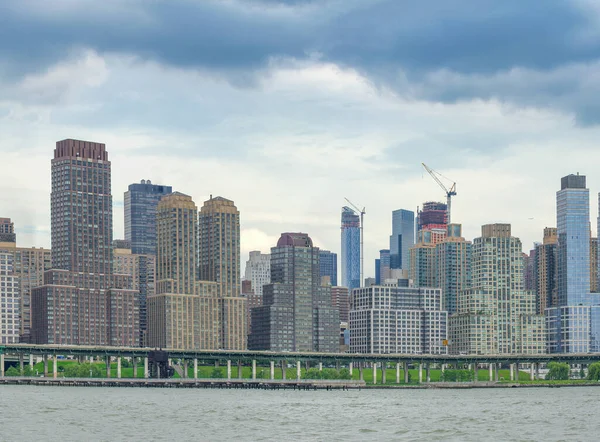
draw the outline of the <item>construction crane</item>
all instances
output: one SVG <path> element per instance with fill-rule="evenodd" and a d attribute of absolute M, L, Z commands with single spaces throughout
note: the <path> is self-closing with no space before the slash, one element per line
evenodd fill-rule
<path fill-rule="evenodd" d="M 443 183 L 440 179 L 440 177 L 445 179 L 451 181 L 438 172 L 430 168 L 424 163 L 421 164 L 425 169 L 443 190 L 445 191 L 447 199 L 447 223 L 450 224 L 451 222 L 451 200 L 452 196 L 457 196 L 456 187 L 456 182 L 453 183 L 449 190 Z"/>
<path fill-rule="evenodd" d="M 360 213 L 360 279 L 359 284 L 361 288 L 364 284 L 364 216 L 366 213 L 366 207 L 363 207 L 362 210 L 360 209 L 353 203 L 347 198 L 345 199 L 356 211 Z"/>

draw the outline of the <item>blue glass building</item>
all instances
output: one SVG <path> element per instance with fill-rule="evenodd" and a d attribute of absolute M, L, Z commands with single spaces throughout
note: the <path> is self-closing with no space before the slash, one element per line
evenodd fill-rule
<path fill-rule="evenodd" d="M 152 184 L 150 180 L 142 180 L 141 182 L 129 185 L 128 190 L 125 194 L 125 239 L 131 243 L 131 249 L 133 254 L 156 255 L 156 208 L 158 203 L 163 196 L 172 193 L 172 187 Z"/>
<path fill-rule="evenodd" d="M 342 286 L 348 287 L 350 290 L 361 287 L 360 274 L 360 218 L 358 214 L 350 208 L 346 206 L 342 208 L 341 219 L 341 246 Z"/>
<path fill-rule="evenodd" d="M 392 234 L 390 237 L 390 268 L 395 269 L 402 269 L 407 271 L 410 269 L 409 258 L 409 250 L 415 245 L 415 217 L 414 212 L 403 209 L 392 211 Z"/>
<path fill-rule="evenodd" d="M 328 276 L 330 280 L 332 286 L 337 286 L 337 254 L 330 251 L 324 250 L 320 250 L 320 274 L 321 278 Z"/>

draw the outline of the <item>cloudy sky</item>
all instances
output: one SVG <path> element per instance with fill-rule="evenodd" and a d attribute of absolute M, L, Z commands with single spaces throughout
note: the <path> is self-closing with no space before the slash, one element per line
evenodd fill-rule
<path fill-rule="evenodd" d="M 527 249 L 541 237 L 543 227 L 555 225 L 555 194 L 563 175 L 578 172 L 588 175 L 594 232 L 600 176 L 600 7 L 595 0 L 327 0 L 309 1 L 243 0 L 51 0 L 0 1 L 0 216 L 14 218 L 21 246 L 50 246 L 50 161 L 56 140 L 74 138 L 106 143 L 112 163 L 115 237 L 123 237 L 123 193 L 129 184 L 146 178 L 192 195 L 199 206 L 212 194 L 233 199 L 241 212 L 243 260 L 250 249 L 269 250 L 283 231 L 307 231 L 318 246 L 340 252 L 340 210 L 345 196 L 365 208 L 365 276 L 373 275 L 373 261 L 379 249 L 388 247 L 392 209 L 414 209 L 425 200 L 444 200 L 443 192 L 421 167 L 422 161 L 458 183 L 452 219 L 463 224 L 466 238 L 477 237 L 483 223 L 510 222 Z"/>

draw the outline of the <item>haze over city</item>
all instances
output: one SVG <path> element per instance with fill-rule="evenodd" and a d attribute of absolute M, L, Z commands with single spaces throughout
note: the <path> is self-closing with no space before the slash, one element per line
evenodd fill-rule
<path fill-rule="evenodd" d="M 145 2 L 129 0 L 108 2 L 32 1 L 4 3 L 0 17 L 0 122 L 3 181 L 11 184 L 11 191 L 0 194 L 0 208 L 15 221 L 22 246 L 50 246 L 49 164 L 55 140 L 71 137 L 107 143 L 113 167 L 114 222 L 115 238 L 123 237 L 123 194 L 130 183 L 147 178 L 191 195 L 198 203 L 217 193 L 233 199 L 241 212 L 242 263 L 251 249 L 269 251 L 283 231 L 308 231 L 317 246 L 339 252 L 339 214 L 345 196 L 365 209 L 365 276 L 373 276 L 372 262 L 380 249 L 388 247 L 392 209 L 414 209 L 424 201 L 445 199 L 442 191 L 420 166 L 422 161 L 457 182 L 458 195 L 454 199 L 452 220 L 463 224 L 465 238 L 478 237 L 482 223 L 509 222 L 527 250 L 541 238 L 543 227 L 556 225 L 555 198 L 561 176 L 578 171 L 587 175 L 592 194 L 600 190 L 600 180 L 590 165 L 597 163 L 599 63 L 598 26 L 600 8 L 592 1 L 544 1 L 543 9 L 538 3 L 471 1 L 449 2 L 349 1 L 312 1 Z M 592 197 L 592 218 L 598 208 Z"/>

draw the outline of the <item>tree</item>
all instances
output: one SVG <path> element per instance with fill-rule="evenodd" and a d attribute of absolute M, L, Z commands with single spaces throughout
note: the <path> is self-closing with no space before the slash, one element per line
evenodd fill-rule
<path fill-rule="evenodd" d="M 12 366 L 5 372 L 6 376 L 19 376 L 21 375 L 20 370 L 15 367 L 16 366 Z"/>
<path fill-rule="evenodd" d="M 588 374 L 587 379 L 593 381 L 600 381 L 600 362 L 596 362 L 589 365 L 588 370 Z"/>
<path fill-rule="evenodd" d="M 474 371 L 470 370 L 455 370 L 447 369 L 442 372 L 441 379 L 444 382 L 470 382 L 474 380 Z"/>
<path fill-rule="evenodd" d="M 350 370 L 346 368 L 344 368 L 339 371 L 339 379 L 345 380 L 349 380 L 353 378 L 352 377 L 350 373 Z"/>
<path fill-rule="evenodd" d="M 547 366 L 548 370 L 549 370 L 546 376 L 546 380 L 568 380 L 570 375 L 570 368 L 569 364 L 565 363 L 554 362 L 550 362 Z"/>
<path fill-rule="evenodd" d="M 216 368 L 216 367 L 212 370 L 211 374 L 211 378 L 222 378 L 223 376 L 222 371 L 220 368 Z"/>

